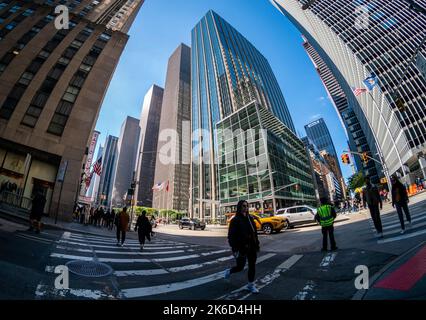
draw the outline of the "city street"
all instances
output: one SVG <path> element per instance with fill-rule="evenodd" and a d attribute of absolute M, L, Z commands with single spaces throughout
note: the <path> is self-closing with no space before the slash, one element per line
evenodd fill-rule
<path fill-rule="evenodd" d="M 420 275 L 409 290 L 383 289 L 376 289 L 373 282 L 367 295 L 360 295 L 353 282 L 358 275 L 353 272 L 358 265 L 368 266 L 370 280 L 399 256 L 404 261 L 410 260 L 410 256 L 404 257 L 412 248 L 423 247 L 426 239 L 426 192 L 410 198 L 410 208 L 413 220 L 413 227 L 401 236 L 398 217 L 390 205 L 386 203 L 382 216 L 384 240 L 376 240 L 368 214 L 364 212 L 338 216 L 335 225 L 335 234 L 339 250 L 327 253 L 321 253 L 321 235 L 319 227 L 315 225 L 301 226 L 268 236 L 259 233 L 261 246 L 256 269 L 256 282 L 261 294 L 253 295 L 244 290 L 247 273 L 233 274 L 229 281 L 223 280 L 223 270 L 233 265 L 234 260 L 227 244 L 225 227 L 211 226 L 204 231 L 180 230 L 174 225 L 160 226 L 155 229 L 156 235 L 141 253 L 135 232 L 129 233 L 124 247 L 117 247 L 114 232 L 99 229 L 99 235 L 67 231 L 53 230 L 48 227 L 39 234 L 29 233 L 25 225 L 0 219 L 0 275 L 1 287 L 8 290 L 1 290 L 1 299 L 152 299 L 158 300 L 169 299 L 273 299 L 306 300 L 329 299 L 343 300 L 363 298 L 372 299 L 385 299 L 389 297 L 408 298 L 425 298 L 425 279 Z M 69 289 L 55 289 L 55 267 L 71 262 L 81 271 L 91 273 L 92 277 L 84 277 L 69 272 Z M 90 261 L 103 263 L 95 268 L 85 268 L 78 264 Z M 99 276 L 103 272 L 110 273 L 106 276 Z M 398 270 L 398 265 L 391 267 Z M 411 270 L 404 270 L 410 275 Z"/>

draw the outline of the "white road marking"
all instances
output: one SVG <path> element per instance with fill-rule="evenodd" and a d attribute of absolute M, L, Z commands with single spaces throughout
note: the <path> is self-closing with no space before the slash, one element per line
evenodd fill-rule
<path fill-rule="evenodd" d="M 223 276 L 223 271 L 219 272 L 202 277 L 180 282 L 178 282 L 162 285 L 148 287 L 132 288 L 125 289 L 121 290 L 122 296 L 126 298 L 135 298 L 171 292 L 177 291 L 197 286 L 221 279 Z M 257 263 L 262 262 L 276 255 L 272 253 L 268 253 L 258 258 Z"/>
<path fill-rule="evenodd" d="M 71 233 L 67 231 L 65 233 L 64 231 L 62 238 L 65 239 L 69 239 L 71 235 Z"/>
<path fill-rule="evenodd" d="M 116 241 L 100 241 L 96 240 L 80 239 L 76 239 L 72 238 L 71 241 L 76 242 L 83 243 L 102 244 L 113 244 L 118 242 Z M 133 242 L 125 242 L 125 246 L 140 246 L 140 243 L 137 241 Z M 160 246 L 164 246 L 164 244 L 160 243 L 148 243 L 144 246 L 153 247 Z"/>
<path fill-rule="evenodd" d="M 400 222 L 398 218 L 398 221 L 394 221 L 391 223 L 386 224 L 382 224 L 384 230 L 387 229 L 391 229 L 395 227 L 400 227 Z M 422 220 L 426 220 L 426 215 L 422 215 L 424 216 L 416 217 L 411 219 L 412 223 L 417 222 Z M 404 215 L 404 222 L 406 226 L 407 222 L 407 221 Z"/>
<path fill-rule="evenodd" d="M 277 266 L 273 272 L 267 274 L 262 278 L 255 281 L 256 286 L 259 290 L 270 284 L 279 277 L 281 273 L 287 271 L 301 259 L 304 255 L 293 255 L 278 266 Z M 216 300 L 233 300 L 237 299 L 240 300 L 244 300 L 252 294 L 251 292 L 240 297 L 240 294 L 246 290 L 246 286 L 244 286 L 235 290 L 230 293 L 220 297 Z"/>
<path fill-rule="evenodd" d="M 95 251 L 97 253 L 103 254 L 122 255 L 157 255 L 170 254 L 183 253 L 186 251 L 184 250 L 162 251 L 146 252 L 126 251 L 122 251 L 120 252 L 116 251 L 96 250 Z M 62 246 L 58 246 L 55 248 L 62 250 L 81 252 L 85 252 L 89 253 L 93 252 L 93 250 L 89 249 L 84 249 L 74 248 Z"/>
<path fill-rule="evenodd" d="M 313 281 L 309 280 L 306 284 L 304 288 L 292 299 L 295 300 L 305 300 L 308 295 L 312 292 L 315 286 L 315 284 Z"/>
<path fill-rule="evenodd" d="M 323 259 L 320 264 L 320 267 L 328 267 L 334 260 L 337 255 L 337 253 L 335 252 L 333 253 L 328 253 Z"/>
<path fill-rule="evenodd" d="M 406 233 L 402 235 L 390 238 L 385 239 L 381 239 L 377 241 L 378 244 L 387 243 L 401 240 L 414 237 L 425 234 L 426 233 L 426 229 L 424 230 L 420 230 L 416 232 Z"/>
<path fill-rule="evenodd" d="M 51 298 L 59 296 L 60 297 L 65 297 L 71 295 L 78 297 L 82 297 L 88 299 L 92 299 L 97 300 L 102 298 L 105 299 L 115 299 L 115 297 L 98 290 L 80 289 L 72 289 L 74 288 L 66 289 L 55 289 L 43 284 L 39 284 L 36 289 L 35 296 L 39 299 L 45 296 L 51 299 Z"/>
<path fill-rule="evenodd" d="M 159 269 L 137 270 L 125 270 L 115 271 L 114 274 L 119 277 L 128 276 L 139 276 L 154 275 L 178 272 L 192 270 L 204 267 L 210 265 L 230 260 L 235 258 L 232 256 L 227 257 L 222 257 L 214 260 L 208 261 L 204 263 L 188 265 L 183 266 L 164 269 Z"/>
<path fill-rule="evenodd" d="M 94 244 L 90 244 L 77 242 L 65 240 L 59 240 L 56 242 L 60 243 L 64 243 L 82 246 L 85 247 L 107 248 L 112 248 L 121 250 L 140 248 L 140 246 L 138 245 L 132 246 L 126 245 L 122 247 L 114 246 L 102 245 Z M 183 246 L 166 246 L 162 247 L 158 246 L 156 247 L 150 246 L 146 247 L 145 245 L 144 250 L 148 250 L 169 249 L 178 249 L 194 247 L 199 247 L 199 245 L 187 245 Z"/>
<path fill-rule="evenodd" d="M 64 254 L 52 253 L 50 256 L 50 257 L 57 258 L 72 260 L 93 261 L 94 259 L 94 257 L 84 256 L 68 255 Z"/>

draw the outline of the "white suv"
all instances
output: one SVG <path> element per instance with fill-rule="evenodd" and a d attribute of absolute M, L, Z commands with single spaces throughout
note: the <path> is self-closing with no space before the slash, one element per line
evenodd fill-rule
<path fill-rule="evenodd" d="M 316 209 L 305 205 L 295 206 L 281 209 L 277 210 L 276 215 L 285 218 L 287 222 L 287 225 L 291 228 L 297 225 L 309 223 L 316 223 L 315 218 L 317 211 Z"/>

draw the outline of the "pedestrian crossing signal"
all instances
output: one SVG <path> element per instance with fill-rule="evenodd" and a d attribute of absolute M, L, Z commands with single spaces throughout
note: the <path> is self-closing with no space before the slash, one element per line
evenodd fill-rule
<path fill-rule="evenodd" d="M 341 155 L 342 163 L 345 164 L 350 164 L 350 159 L 349 154 L 343 154 Z"/>

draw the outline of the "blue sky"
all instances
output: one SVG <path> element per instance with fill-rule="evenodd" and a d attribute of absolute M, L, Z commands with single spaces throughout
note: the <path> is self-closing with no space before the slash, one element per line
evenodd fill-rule
<path fill-rule="evenodd" d="M 304 125 L 320 116 L 324 118 L 330 130 L 338 155 L 347 148 L 346 136 L 339 119 L 315 70 L 302 45 L 301 33 L 267 0 L 146 0 L 141 9 L 129 33 L 130 38 L 118 65 L 104 100 L 96 128 L 101 133 L 100 140 L 103 145 L 107 134 L 119 136 L 122 123 L 127 115 L 139 118 L 144 95 L 153 83 L 164 87 L 168 58 L 181 42 L 191 46 L 191 30 L 209 9 L 213 9 L 248 39 L 268 60 L 281 87 L 296 128 L 300 135 L 305 135 Z M 351 175 L 350 167 L 342 165 L 343 174 L 346 178 Z"/>

